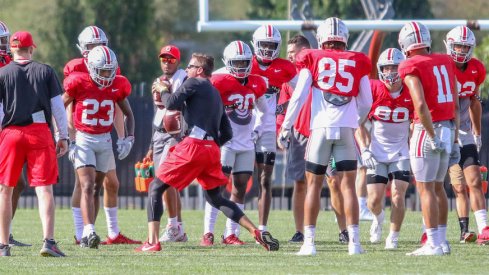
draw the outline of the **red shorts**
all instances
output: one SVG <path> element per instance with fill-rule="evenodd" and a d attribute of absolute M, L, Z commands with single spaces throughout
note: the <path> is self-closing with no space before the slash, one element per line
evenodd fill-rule
<path fill-rule="evenodd" d="M 220 161 L 220 152 L 219 148 L 214 141 L 207 140 L 203 140 L 187 137 L 181 142 L 170 148 L 167 156 L 163 163 L 158 167 L 156 175 L 160 180 L 169 185 L 181 190 L 188 186 L 195 178 L 205 190 L 210 190 L 226 184 L 228 180 L 222 171 L 222 167 Z"/>
<path fill-rule="evenodd" d="M 25 162 L 27 162 L 27 175 L 30 186 L 43 186 L 55 184 L 58 180 L 58 168 L 55 148 L 51 132 L 47 124 L 36 123 L 26 126 L 8 126 L 0 132 L 0 184 L 12 187 L 16 186 L 18 180 Z"/>

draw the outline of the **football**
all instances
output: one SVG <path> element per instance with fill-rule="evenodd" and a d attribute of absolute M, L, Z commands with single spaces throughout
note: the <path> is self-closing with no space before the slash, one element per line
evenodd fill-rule
<path fill-rule="evenodd" d="M 165 114 L 163 118 L 163 126 L 166 132 L 170 134 L 176 134 L 180 133 L 181 129 L 181 113 L 180 111 L 176 111 L 166 110 Z"/>
<path fill-rule="evenodd" d="M 164 77 L 159 77 L 154 81 L 152 85 L 152 89 L 153 99 L 155 104 L 159 109 L 163 109 L 164 107 L 163 103 L 161 101 L 161 95 L 163 92 L 170 91 L 171 89 L 171 83 Z"/>

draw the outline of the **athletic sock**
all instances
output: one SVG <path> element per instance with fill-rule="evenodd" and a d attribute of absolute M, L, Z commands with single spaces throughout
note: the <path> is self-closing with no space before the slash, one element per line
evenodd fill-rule
<path fill-rule="evenodd" d="M 447 240 L 447 225 L 438 225 L 438 230 L 439 240 L 440 244 L 446 242 Z"/>
<path fill-rule="evenodd" d="M 480 209 L 482 210 L 475 211 L 474 214 L 476 221 L 478 229 L 479 234 L 481 234 L 483 229 L 487 226 L 487 213 L 486 209 Z"/>
<path fill-rule="evenodd" d="M 72 211 L 74 223 L 75 233 L 75 237 L 77 241 L 80 241 L 82 237 L 84 229 L 83 219 L 82 217 L 81 208 L 73 207 L 72 206 Z"/>
<path fill-rule="evenodd" d="M 88 237 L 91 233 L 95 232 L 95 228 L 93 224 L 88 224 L 83 227 L 83 237 Z"/>
<path fill-rule="evenodd" d="M 374 221 L 378 223 L 376 224 L 382 225 L 384 220 L 385 214 L 384 210 L 381 210 L 380 214 L 376 215 L 372 215 L 374 216 Z"/>
<path fill-rule="evenodd" d="M 425 230 L 427 234 L 427 244 L 428 244 L 433 247 L 436 247 L 440 245 L 440 242 L 438 232 L 438 228 L 428 228 Z"/>
<path fill-rule="evenodd" d="M 168 218 L 168 225 L 170 225 L 172 227 L 176 227 L 180 224 L 178 224 L 178 219 L 176 215 L 175 217 L 171 218 L 172 217 Z"/>
<path fill-rule="evenodd" d="M 360 210 L 367 208 L 367 197 L 358 197 L 359 204 Z"/>
<path fill-rule="evenodd" d="M 219 211 L 218 209 L 213 207 L 212 205 L 207 202 L 206 201 L 205 207 L 204 226 L 204 234 L 209 233 L 214 233 L 214 230 L 216 221 Z"/>
<path fill-rule="evenodd" d="M 315 235 L 315 225 L 307 225 L 305 226 L 304 227 L 304 244 L 310 245 L 314 245 Z"/>
<path fill-rule="evenodd" d="M 397 231 L 390 230 L 390 234 L 389 232 L 388 238 L 393 239 L 391 240 L 398 239 L 399 237 L 399 233 L 401 232 Z"/>
<path fill-rule="evenodd" d="M 469 231 L 469 217 L 462 217 L 460 218 L 459 219 L 459 223 L 460 229 L 462 234 Z"/>
<path fill-rule="evenodd" d="M 106 216 L 106 220 L 108 233 L 108 237 L 112 239 L 116 238 L 119 234 L 120 230 L 118 226 L 118 217 L 117 213 L 118 209 L 117 207 L 104 207 L 104 209 Z"/>
<path fill-rule="evenodd" d="M 267 226 L 265 225 L 259 225 L 258 228 L 260 231 L 267 231 Z"/>
<path fill-rule="evenodd" d="M 349 243 L 358 244 L 360 244 L 359 231 L 359 225 L 348 225 L 347 228 L 349 236 Z"/>

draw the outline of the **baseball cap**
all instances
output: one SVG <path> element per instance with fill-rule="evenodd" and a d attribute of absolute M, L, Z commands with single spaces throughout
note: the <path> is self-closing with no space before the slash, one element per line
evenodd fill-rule
<path fill-rule="evenodd" d="M 14 33 L 10 38 L 10 47 L 13 48 L 24 48 L 32 46 L 36 48 L 36 46 L 33 41 L 32 35 L 29 32 L 25 31 L 21 31 Z"/>
<path fill-rule="evenodd" d="M 169 45 L 162 47 L 160 51 L 159 57 L 161 57 L 163 55 L 169 55 L 175 58 L 180 61 L 180 51 L 177 46 L 172 45 Z"/>

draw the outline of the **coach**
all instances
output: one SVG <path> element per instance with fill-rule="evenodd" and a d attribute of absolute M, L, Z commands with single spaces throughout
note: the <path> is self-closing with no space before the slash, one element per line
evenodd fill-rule
<path fill-rule="evenodd" d="M 32 61 L 33 52 L 36 47 L 29 32 L 21 31 L 11 35 L 10 44 L 14 61 L 0 70 L 0 100 L 3 104 L 3 111 L 5 115 L 2 121 L 2 131 L 0 135 L 0 256 L 10 256 L 9 239 L 9 228 L 12 217 L 12 193 L 20 175 L 23 165 L 27 162 L 28 183 L 35 188 L 39 203 L 39 210 L 42 223 L 44 242 L 40 252 L 41 256 L 48 256 L 61 257 L 65 256 L 58 248 L 54 239 L 54 213 L 55 209 L 52 184 L 57 183 L 58 177 L 57 157 L 64 155 L 68 148 L 67 139 L 68 135 L 66 115 L 61 97 L 62 89 L 54 71 L 50 66 Z M 59 139 L 55 148 L 50 128 L 53 116 L 59 133 Z"/>

